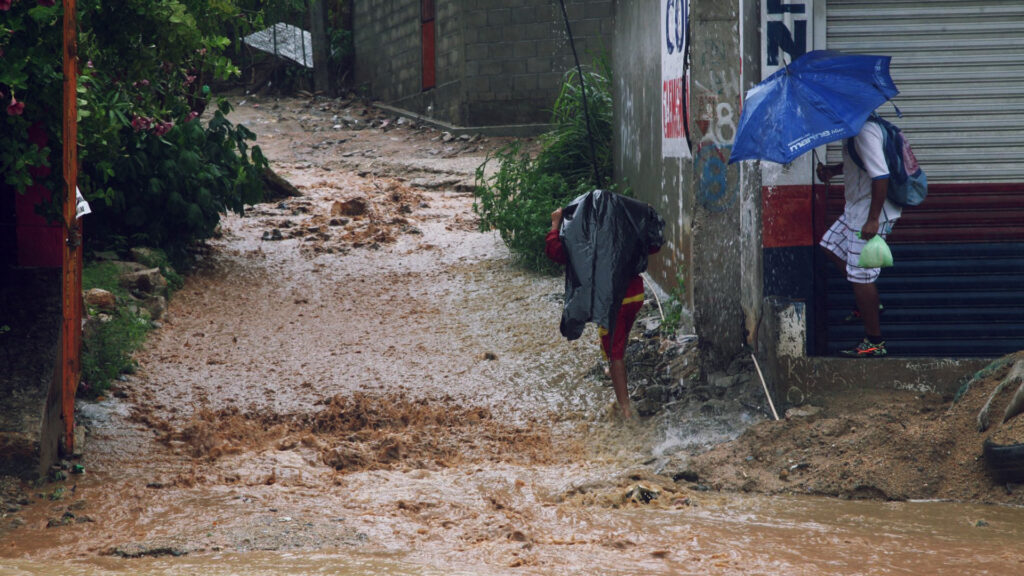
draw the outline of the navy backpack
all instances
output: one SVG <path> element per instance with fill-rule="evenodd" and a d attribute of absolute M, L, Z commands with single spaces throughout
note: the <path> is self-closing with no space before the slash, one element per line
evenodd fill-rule
<path fill-rule="evenodd" d="M 910 145 L 899 128 L 876 114 L 872 114 L 868 120 L 876 123 L 881 128 L 883 135 L 883 151 L 889 173 L 888 199 L 899 206 L 916 206 L 923 202 L 927 194 L 927 177 L 919 165 Z M 855 164 L 863 170 L 864 165 L 851 138 L 848 144 L 848 149 Z"/>

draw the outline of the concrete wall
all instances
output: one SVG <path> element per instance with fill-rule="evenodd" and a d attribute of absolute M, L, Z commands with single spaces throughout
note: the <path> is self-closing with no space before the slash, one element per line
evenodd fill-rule
<path fill-rule="evenodd" d="M 688 107 L 692 158 L 665 157 L 662 148 L 661 123 L 661 0 L 622 1 L 617 2 L 614 59 L 616 114 L 615 159 L 618 179 L 629 182 L 637 196 L 655 206 L 666 220 L 669 243 L 651 266 L 652 277 L 666 292 L 675 289 L 677 273 L 683 276 L 696 333 L 700 336 L 709 368 L 721 367 L 753 341 L 760 319 L 761 297 L 760 182 L 756 175 L 742 174 L 740 166 L 727 164 L 740 114 L 743 90 L 757 74 L 755 63 L 747 71 L 742 63 L 740 9 L 748 14 L 743 31 L 756 34 L 756 3 L 737 0 L 690 0 L 690 74 Z"/>
<path fill-rule="evenodd" d="M 421 84 L 421 43 L 419 2 L 393 0 L 356 0 L 354 4 L 355 82 L 368 88 L 372 98 L 445 122 L 466 126 L 547 123 L 564 75 L 574 64 L 559 4 L 548 0 L 436 0 L 435 30 L 437 87 L 424 93 Z M 604 50 L 611 50 L 613 0 L 565 0 L 581 62 L 585 65 Z"/>
<path fill-rule="evenodd" d="M 615 120 L 613 150 L 617 180 L 630 186 L 636 196 L 654 206 L 666 221 L 666 245 L 658 255 L 650 259 L 649 275 L 665 292 L 672 292 L 678 288 L 677 276 L 681 275 L 686 293 L 687 306 L 692 309 L 694 284 L 691 275 L 694 200 L 693 187 L 693 163 L 688 159 L 663 157 L 661 131 L 661 40 L 659 0 L 619 1 L 616 5 L 613 46 L 614 110 Z"/>
<path fill-rule="evenodd" d="M 366 84 L 371 88 L 375 97 L 388 101 L 419 92 L 421 87 L 420 20 L 420 3 L 408 0 L 357 0 L 353 6 L 353 37 L 356 51 L 355 80 L 357 85 Z M 437 4 L 447 3 L 443 0 Z"/>
<path fill-rule="evenodd" d="M 745 339 L 741 303 L 741 247 L 744 232 L 741 228 L 739 182 L 739 166 L 727 164 L 741 109 L 738 1 L 691 0 L 691 125 L 694 136 L 694 164 L 696 203 L 694 218 L 693 276 L 694 280 L 694 316 L 697 329 L 712 366 L 723 364 L 741 350 Z"/>

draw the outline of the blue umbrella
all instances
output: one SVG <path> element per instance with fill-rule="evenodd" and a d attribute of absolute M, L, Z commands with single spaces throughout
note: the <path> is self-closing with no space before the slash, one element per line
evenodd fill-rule
<path fill-rule="evenodd" d="M 872 111 L 886 101 L 899 93 L 889 73 L 890 56 L 844 54 L 836 51 L 819 50 L 806 53 L 784 68 L 779 70 L 748 91 L 729 162 L 751 159 L 762 159 L 785 164 L 811 149 L 857 134 Z"/>

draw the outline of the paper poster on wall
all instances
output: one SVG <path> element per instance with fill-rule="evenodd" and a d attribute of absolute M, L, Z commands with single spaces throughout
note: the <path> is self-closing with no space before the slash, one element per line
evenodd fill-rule
<path fill-rule="evenodd" d="M 688 106 L 684 105 L 689 99 L 689 78 L 687 60 L 688 5 L 690 0 L 660 0 L 661 60 L 662 66 L 661 85 L 662 103 L 662 157 L 691 158 L 691 152 L 686 131 L 689 119 L 687 114 Z"/>

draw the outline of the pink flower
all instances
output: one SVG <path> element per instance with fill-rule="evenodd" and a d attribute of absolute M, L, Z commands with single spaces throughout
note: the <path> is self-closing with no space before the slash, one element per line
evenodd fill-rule
<path fill-rule="evenodd" d="M 0 11 L 9 11 L 12 5 L 12 0 L 0 0 Z"/>
<path fill-rule="evenodd" d="M 195 75 L 186 75 L 186 80 L 185 78 L 184 86 L 188 86 L 192 84 L 195 81 L 196 77 Z"/>
<path fill-rule="evenodd" d="M 24 102 L 18 102 L 12 94 L 11 101 L 7 108 L 7 114 L 10 116 L 19 116 L 23 114 L 24 108 Z"/>
<path fill-rule="evenodd" d="M 158 136 L 161 136 L 169 132 L 174 125 L 173 122 L 167 121 L 169 122 L 158 122 L 153 129 L 153 133 Z"/>
<path fill-rule="evenodd" d="M 149 118 L 138 116 L 134 116 L 131 123 L 132 127 L 136 132 L 149 129 L 151 125 L 151 121 Z"/>
<path fill-rule="evenodd" d="M 187 116 L 185 120 L 185 122 L 189 122 L 199 116 L 199 113 L 196 111 L 191 111 Z"/>

